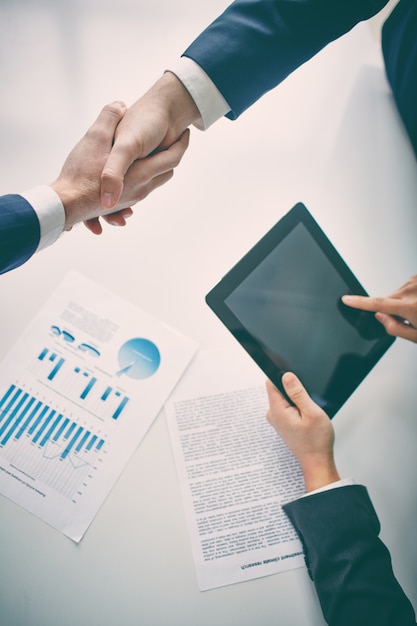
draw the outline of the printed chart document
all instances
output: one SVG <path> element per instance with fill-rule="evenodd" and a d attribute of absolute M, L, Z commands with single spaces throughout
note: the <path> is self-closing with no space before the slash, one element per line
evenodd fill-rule
<path fill-rule="evenodd" d="M 281 505 L 304 494 L 304 483 L 298 462 L 266 420 L 267 402 L 264 374 L 239 347 L 236 351 L 200 351 L 167 403 L 165 409 L 191 540 L 199 587 L 205 590 L 271 574 L 304 565 L 302 546 Z"/>
<path fill-rule="evenodd" d="M 136 307 L 75 272 L 70 272 L 0 365 L 0 492 L 75 541 L 79 542 L 128 461 L 196 352 L 197 344 Z"/>

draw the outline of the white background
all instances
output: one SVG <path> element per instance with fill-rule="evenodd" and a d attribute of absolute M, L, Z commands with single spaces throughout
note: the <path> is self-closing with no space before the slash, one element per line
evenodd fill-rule
<path fill-rule="evenodd" d="M 391 292 L 417 271 L 417 164 L 395 109 L 382 69 L 377 39 L 366 25 L 333 45 L 234 122 L 222 120 L 204 134 L 193 129 L 190 148 L 172 181 L 138 206 L 126 229 L 107 228 L 100 238 L 80 226 L 24 266 L 0 278 L 0 358 L 4 355 L 69 268 L 79 270 L 196 340 L 204 347 L 226 346 L 232 339 L 204 304 L 204 295 L 243 253 L 300 199 L 306 204 L 369 292 L 382 295 Z M 324 622 L 308 574 L 302 569 L 203 593 L 199 593 L 165 420 L 161 413 L 79 546 L 1 497 L 0 620 L 3 626 L 108 626 L 119 625 L 192 626 L 278 623 L 284 626 L 322 626 Z M 206 2 L 151 0 L 2 0 L 0 4 L 0 193 L 17 192 L 55 178 L 66 155 L 106 102 L 122 98 L 129 104 L 139 97 L 210 20 L 227 5 L 221 0 Z M 382 524 L 382 537 L 391 550 L 395 572 L 416 607 L 417 551 L 415 532 L 417 510 L 416 457 L 417 346 L 398 340 L 335 419 L 339 472 L 367 485 Z"/>

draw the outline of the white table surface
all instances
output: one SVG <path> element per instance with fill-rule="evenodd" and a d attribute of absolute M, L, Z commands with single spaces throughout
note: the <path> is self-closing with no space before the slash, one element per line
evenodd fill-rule
<path fill-rule="evenodd" d="M 200 342 L 201 349 L 224 345 L 233 340 L 204 304 L 204 295 L 255 241 L 300 199 L 306 204 L 369 292 L 388 294 L 417 271 L 417 163 L 396 112 L 384 75 L 377 45 L 365 25 L 330 47 L 235 122 L 221 120 L 205 134 L 193 129 L 190 148 L 172 181 L 138 206 L 126 229 L 106 228 L 103 236 L 96 238 L 80 226 L 24 266 L 0 278 L 0 358 L 4 356 L 66 272 L 73 267 Z M 321 626 L 325 623 L 305 568 L 202 593 L 198 589 L 166 424 L 162 411 L 79 545 L 75 544 L 5 498 L 0 497 L 0 623 L 4 626 L 149 626 L 252 625 Z M 204 5 L 186 0 L 173 3 L 162 0 L 36 0 L 18 3 L 5 0 L 0 5 L 0 164 L 0 193 L 16 192 L 55 178 L 65 157 L 105 103 L 119 98 L 133 103 L 226 2 L 211 0 Z M 336 417 L 336 455 L 341 473 L 367 485 L 382 524 L 382 537 L 389 547 L 398 579 L 417 608 L 417 491 L 415 483 L 417 472 L 417 346 L 398 340 Z"/>

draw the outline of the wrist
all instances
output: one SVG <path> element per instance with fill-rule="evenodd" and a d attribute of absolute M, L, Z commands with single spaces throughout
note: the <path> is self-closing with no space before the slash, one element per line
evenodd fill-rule
<path fill-rule="evenodd" d="M 65 220 L 64 230 L 70 230 L 74 225 L 83 220 L 83 207 L 85 210 L 85 205 L 75 191 L 73 186 L 67 184 L 60 178 L 53 182 L 50 186 L 56 193 L 59 197 L 64 208 Z"/>
<path fill-rule="evenodd" d="M 335 465 L 333 458 L 322 460 L 313 460 L 303 465 L 302 468 L 306 491 L 308 493 L 337 481 L 340 480 L 340 476 Z"/>
<path fill-rule="evenodd" d="M 173 142 L 191 125 L 200 119 L 200 113 L 192 97 L 181 81 L 171 71 L 166 71 L 157 83 L 160 94 L 167 110 L 170 122 L 169 127 L 173 130 Z"/>

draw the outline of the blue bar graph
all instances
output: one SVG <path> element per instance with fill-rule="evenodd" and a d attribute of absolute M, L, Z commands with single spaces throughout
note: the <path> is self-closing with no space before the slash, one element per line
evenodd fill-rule
<path fill-rule="evenodd" d="M 26 413 L 31 407 L 35 401 L 35 398 L 31 397 L 29 401 L 24 410 L 17 419 L 15 419 L 14 423 L 11 427 L 6 435 L 0 442 L 1 445 L 5 445 L 17 428 L 18 428 Z"/>
<path fill-rule="evenodd" d="M 80 436 L 84 429 L 83 428 L 79 426 L 70 441 L 67 445 L 63 452 L 61 456 L 62 459 L 65 459 L 68 455 L 75 444 L 79 436 Z"/>
<path fill-rule="evenodd" d="M 48 414 L 47 416 L 34 436 L 32 440 L 35 443 L 37 443 L 45 430 L 55 414 L 56 410 L 51 410 Z"/>
<path fill-rule="evenodd" d="M 42 448 L 51 438 L 51 436 L 54 431 L 61 420 L 62 418 L 62 414 L 58 414 L 58 417 L 54 420 L 52 424 L 44 436 L 41 440 L 40 445 Z"/>
<path fill-rule="evenodd" d="M 87 385 L 83 391 L 80 396 L 80 398 L 84 400 L 87 396 L 95 384 L 97 380 L 96 378 L 92 377 Z"/>
<path fill-rule="evenodd" d="M 75 449 L 76 452 L 80 452 L 84 446 L 86 441 L 90 435 L 91 434 L 90 431 L 85 431 L 84 435 L 81 438 Z"/>
<path fill-rule="evenodd" d="M 49 370 L 48 363 L 52 366 L 46 378 L 50 381 L 54 380 L 55 377 L 64 364 L 66 359 L 58 356 L 55 352 L 51 352 L 45 347 L 38 356 L 38 360 L 44 364 L 43 367 L 48 367 Z"/>
<path fill-rule="evenodd" d="M 1 408 L 8 399 L 13 392 L 16 388 L 14 384 L 12 384 L 4 395 L 1 401 L 0 402 L 0 411 L 1 409 Z"/>
<path fill-rule="evenodd" d="M 109 396 L 112 390 L 112 389 L 109 385 L 104 392 L 101 397 L 101 400 L 105 401 Z"/>
<path fill-rule="evenodd" d="M 113 420 L 120 419 L 129 401 L 123 389 L 118 385 L 109 384 L 94 367 L 88 367 L 73 361 L 71 355 L 61 355 L 60 351 L 45 346 L 39 352 L 33 370 L 38 379 L 63 396 L 101 418 Z M 3 399 L 5 407 L 10 402 L 18 391 L 17 387 L 10 390 L 8 396 Z"/>
<path fill-rule="evenodd" d="M 129 399 L 125 396 L 117 408 L 112 417 L 116 420 L 120 415 L 127 403 Z"/>
<path fill-rule="evenodd" d="M 66 361 L 62 358 L 60 358 L 57 362 L 55 366 L 50 373 L 48 377 L 48 380 L 52 381 L 55 377 L 58 372 L 64 363 Z"/>
<path fill-rule="evenodd" d="M 22 406 L 27 399 L 28 395 L 26 393 L 21 396 L 18 394 L 16 406 L 13 408 L 11 407 L 10 413 L 0 427 L 0 438 L 5 431 L 15 418 L 19 412 Z"/>
<path fill-rule="evenodd" d="M 10 408 L 14 403 L 19 396 L 20 396 L 21 390 L 16 388 L 13 384 L 6 393 L 1 401 L 0 406 L 1 408 L 4 404 L 4 409 L 2 409 L 2 414 L 7 414 Z M 6 404 L 7 400 L 9 400 L 10 396 L 14 391 L 14 395 L 11 398 L 8 404 Z"/>
<path fill-rule="evenodd" d="M 87 451 L 91 449 L 92 448 L 94 444 L 97 439 L 97 435 L 93 435 L 86 447 L 86 449 Z"/>
<path fill-rule="evenodd" d="M 30 413 L 26 420 L 24 420 L 17 433 L 15 439 L 19 439 L 26 430 L 34 417 L 42 406 L 42 402 L 38 401 L 33 409 Z"/>
<path fill-rule="evenodd" d="M 52 441 L 56 442 L 61 436 L 66 427 L 69 422 L 69 418 L 65 418 L 62 424 L 55 434 L 54 435 L 52 439 Z"/>
<path fill-rule="evenodd" d="M 11 385 L 0 399 L 0 449 L 26 435 L 30 440 L 31 444 L 36 445 L 39 450 L 45 448 L 49 442 L 57 446 L 59 451 L 59 457 L 63 461 L 72 455 L 99 452 L 106 442 L 88 429 L 80 425 L 40 400 L 14 385 Z"/>
<path fill-rule="evenodd" d="M 69 438 L 76 426 L 76 423 L 74 422 L 72 422 L 65 434 L 64 437 L 65 441 L 66 440 Z"/>
<path fill-rule="evenodd" d="M 33 434 L 37 427 L 41 422 L 45 415 L 48 411 L 49 410 L 49 406 L 43 406 L 43 407 L 40 413 L 36 418 L 35 420 L 30 426 L 28 430 L 29 435 Z"/>

